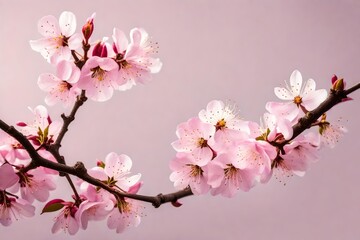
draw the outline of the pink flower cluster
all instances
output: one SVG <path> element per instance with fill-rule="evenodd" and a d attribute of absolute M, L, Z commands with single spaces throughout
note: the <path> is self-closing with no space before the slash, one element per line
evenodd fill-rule
<path fill-rule="evenodd" d="M 37 40 L 30 41 L 31 48 L 40 53 L 48 62 L 56 67 L 56 74 L 48 73 L 44 73 L 39 76 L 38 83 L 40 89 L 48 93 L 45 99 L 46 104 L 51 105 L 61 102 L 65 108 L 72 105 L 83 90 L 86 92 L 86 96 L 95 101 L 107 101 L 112 97 L 114 90 L 126 90 L 139 83 L 144 83 L 151 80 L 151 74 L 157 73 L 161 70 L 162 64 L 159 59 L 152 56 L 158 51 L 157 43 L 153 42 L 146 31 L 141 28 L 135 28 L 130 31 L 130 42 L 121 30 L 114 28 L 112 37 L 113 41 L 112 46 L 107 42 L 107 38 L 93 43 L 88 43 L 94 29 L 94 23 L 95 13 L 90 17 L 82 28 L 82 34 L 76 32 L 76 16 L 71 12 L 63 12 L 60 16 L 59 21 L 53 16 L 49 15 L 40 19 L 38 25 L 38 31 L 44 37 Z M 78 52 L 82 47 L 85 50 L 83 55 Z"/>
<path fill-rule="evenodd" d="M 79 183 L 80 193 L 80 200 L 74 198 L 74 201 L 65 201 L 61 199 L 54 199 L 48 202 L 42 212 L 50 212 L 62 210 L 55 219 L 55 222 L 52 228 L 52 232 L 55 233 L 62 230 L 73 236 L 80 229 L 86 229 L 89 221 L 99 221 L 107 218 L 107 226 L 111 229 L 115 229 L 117 233 L 121 233 L 127 228 L 131 226 L 139 226 L 143 210 L 143 206 L 137 201 L 123 197 L 117 197 L 105 190 L 94 186 L 86 182 L 80 181 Z M 142 184 L 140 181 L 141 174 L 130 175 L 130 171 L 132 164 L 131 159 L 125 155 L 119 155 L 113 152 L 106 155 L 105 162 L 99 161 L 98 166 L 91 169 L 88 172 L 91 176 L 100 180 L 111 188 L 124 192 L 133 193 L 137 193 Z"/>
<path fill-rule="evenodd" d="M 301 73 L 295 69 L 290 78 L 290 86 L 286 83 L 286 88 L 280 87 L 275 88 L 275 94 L 281 99 L 288 102 L 267 102 L 266 107 L 267 111 L 262 117 L 260 123 L 246 121 L 240 118 L 235 108 L 225 104 L 221 101 L 215 100 L 210 102 L 207 107 L 199 112 L 198 116 L 178 125 L 176 133 L 178 139 L 171 144 L 177 152 L 176 156 L 170 163 L 171 172 L 170 179 L 178 190 L 190 187 L 194 194 L 204 194 L 210 191 L 212 195 L 221 195 L 227 197 L 233 197 L 238 190 L 248 191 L 258 183 L 266 183 L 274 175 L 281 180 L 293 174 L 303 176 L 308 168 L 309 163 L 317 159 L 317 152 L 322 144 L 333 147 L 341 135 L 345 132 L 345 128 L 328 122 L 325 114 L 313 125 L 319 127 L 317 132 L 307 132 L 292 139 L 293 133 L 292 126 L 309 111 L 315 109 L 327 96 L 326 90 L 315 90 L 316 85 L 314 80 L 310 79 L 303 86 Z"/>
<path fill-rule="evenodd" d="M 48 201 L 50 191 L 56 189 L 54 171 L 41 167 L 27 171 L 22 171 L 28 166 L 31 161 L 30 156 L 20 143 L 13 138 L 3 132 L 0 132 L 0 223 L 5 226 L 10 225 L 14 220 L 18 220 L 21 216 L 30 217 L 34 216 L 35 207 L 32 205 L 35 200 L 42 202 Z M 18 123 L 20 130 L 30 141 L 40 155 L 50 160 L 54 160 L 53 156 L 44 148 L 55 141 L 60 129 L 60 122 L 52 121 L 45 107 L 40 105 L 31 110 L 34 116 L 34 120 L 28 123 L 22 122 Z"/>

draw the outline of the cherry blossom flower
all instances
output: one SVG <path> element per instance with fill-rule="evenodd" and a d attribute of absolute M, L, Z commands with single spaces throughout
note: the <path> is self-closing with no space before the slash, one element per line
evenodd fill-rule
<path fill-rule="evenodd" d="M 300 176 L 304 176 L 310 162 L 315 162 L 318 158 L 317 151 L 319 148 L 320 143 L 320 139 L 318 135 L 311 132 L 304 135 L 300 135 L 294 140 L 290 144 L 286 144 L 284 147 L 285 154 L 282 154 L 277 158 L 273 161 L 272 166 L 273 170 L 276 171 L 277 178 L 281 181 L 284 176 L 289 177 L 294 174 Z"/>
<path fill-rule="evenodd" d="M 132 166 L 132 161 L 127 155 L 123 154 L 119 155 L 113 152 L 111 152 L 106 156 L 105 161 L 105 168 L 100 167 L 96 167 L 89 170 L 88 173 L 92 176 L 102 181 L 105 181 L 109 186 L 118 188 L 124 191 L 127 191 L 134 185 L 139 182 L 141 175 L 140 173 L 132 176 L 127 176 L 130 174 L 130 170 Z"/>
<path fill-rule="evenodd" d="M 43 144 L 47 144 L 51 143 L 56 140 L 56 138 L 61 128 L 61 123 L 58 121 L 52 121 L 50 117 L 46 108 L 46 107 L 39 105 L 33 109 L 29 108 L 29 109 L 34 115 L 34 120 L 29 124 L 22 122 L 17 123 L 18 126 L 21 127 L 20 131 L 30 139 L 34 144 L 38 146 Z"/>
<path fill-rule="evenodd" d="M 102 58 L 97 56 L 93 56 L 86 62 L 82 69 L 80 79 L 78 83 L 78 87 L 86 91 L 86 95 L 93 100 L 101 102 L 109 100 L 113 96 L 114 85 L 117 78 L 118 70 L 118 66 L 114 60 L 110 58 Z"/>
<path fill-rule="evenodd" d="M 49 15 L 44 17 L 39 20 L 38 25 L 38 31 L 44 38 L 39 39 L 30 41 L 31 48 L 35 51 L 40 52 L 43 57 L 50 63 L 55 64 L 61 59 L 70 60 L 71 56 L 71 50 L 74 50 L 80 48 L 82 39 L 81 34 L 75 33 L 76 27 L 76 19 L 75 15 L 71 12 L 64 11 L 60 16 L 59 21 L 53 16 Z"/>
<path fill-rule="evenodd" d="M 56 185 L 54 181 L 54 176 L 48 174 L 43 170 L 45 169 L 41 167 L 34 169 L 24 173 L 19 172 L 20 179 L 18 184 L 15 185 L 10 191 L 14 193 L 18 192 L 19 188 L 20 188 L 21 197 L 26 200 L 30 203 L 33 203 L 34 199 L 38 200 L 38 201 L 42 202 L 46 201 L 49 197 L 49 191 L 56 190 Z"/>
<path fill-rule="evenodd" d="M 76 86 L 76 84 L 80 77 L 80 71 L 73 62 L 62 60 L 57 63 L 57 72 L 56 76 L 50 73 L 44 73 L 39 76 L 38 80 L 38 84 L 41 90 L 48 92 L 48 94 L 45 99 L 46 104 L 50 106 L 54 105 L 58 102 L 62 102 L 64 107 L 68 107 L 75 103 L 77 96 L 81 93 L 81 89 Z"/>
<path fill-rule="evenodd" d="M 141 28 L 135 28 L 130 31 L 130 44 L 128 41 L 124 33 L 115 27 L 113 33 L 113 49 L 115 53 L 115 59 L 119 66 L 119 77 L 117 81 L 117 89 L 122 90 L 126 90 L 139 83 L 144 83 L 150 81 L 152 73 L 157 73 L 161 70 L 162 64 L 158 58 L 154 58 L 151 56 L 157 52 L 157 43 L 153 43 L 147 32 Z"/>
<path fill-rule="evenodd" d="M 321 142 L 326 146 L 331 147 L 329 148 L 334 148 L 336 144 L 337 144 L 339 140 L 347 131 L 347 129 L 338 121 L 334 123 L 331 123 L 326 120 L 326 114 L 323 114 L 319 124 L 319 132 L 321 136 Z"/>
<path fill-rule="evenodd" d="M 316 84 L 313 79 L 308 79 L 303 86 L 303 83 L 301 74 L 298 70 L 294 70 L 290 77 L 290 86 L 285 82 L 287 88 L 280 87 L 276 87 L 274 90 L 276 96 L 282 100 L 290 101 L 285 103 L 269 102 L 266 104 L 266 108 L 269 112 L 279 116 L 288 118 L 291 121 L 296 120 L 300 116 L 301 110 L 305 112 L 310 111 L 316 108 L 322 102 L 326 99 L 327 93 L 325 89 L 315 90 Z"/>
<path fill-rule="evenodd" d="M 68 232 L 71 236 L 77 233 L 79 229 L 80 225 L 78 220 L 75 217 L 76 211 L 77 213 L 78 207 L 72 202 L 61 202 L 64 206 L 57 217 L 55 217 L 54 222 L 52 229 L 51 228 L 52 233 L 56 233 L 63 229 L 64 232 Z"/>
<path fill-rule="evenodd" d="M 207 107 L 199 112 L 199 118 L 202 122 L 207 123 L 212 125 L 216 128 L 216 132 L 213 138 L 209 139 L 209 143 L 216 152 L 219 153 L 223 150 L 227 151 L 226 150 L 227 146 L 238 139 L 243 138 L 248 135 L 249 131 L 249 127 L 247 122 L 241 119 L 236 111 L 235 107 L 228 105 L 224 104 L 224 102 L 218 100 L 214 100 L 208 103 Z"/>
<path fill-rule="evenodd" d="M 2 131 L 0 131 L 0 164 L 4 163 L 6 159 L 6 161 L 14 165 L 26 165 L 31 161 L 28 153 L 18 141 L 9 135 Z"/>
<path fill-rule="evenodd" d="M 170 169 L 173 171 L 170 176 L 170 181 L 174 182 L 174 187 L 180 190 L 190 186 L 192 192 L 196 195 L 204 194 L 208 192 L 211 186 L 207 182 L 207 174 L 205 166 L 210 162 L 210 159 L 196 159 L 192 157 L 192 155 L 184 153 L 178 153 L 176 157 L 170 163 Z"/>
<path fill-rule="evenodd" d="M 75 218 L 78 219 L 81 225 L 80 225 L 82 229 L 86 229 L 90 220 L 95 220 L 97 221 L 105 219 L 114 207 L 114 204 L 112 200 L 109 199 L 106 201 L 101 200 L 97 201 L 90 201 L 88 200 L 82 201 L 75 215 Z"/>
<path fill-rule="evenodd" d="M 226 197 L 233 197 L 238 190 L 249 191 L 255 184 L 256 177 L 258 176 L 258 171 L 254 168 L 247 167 L 242 164 L 240 165 L 235 156 L 230 153 L 225 154 L 221 154 L 214 158 L 208 165 L 208 184 L 210 184 L 213 189 L 211 191 L 212 195 L 220 194 Z"/>
<path fill-rule="evenodd" d="M 136 227 L 140 224 L 141 220 L 141 216 L 143 215 L 143 208 L 139 201 L 134 200 L 130 199 L 119 199 L 116 205 L 116 207 L 114 207 L 107 220 L 107 226 L 111 229 L 116 229 L 116 233 L 121 233 L 127 228 L 132 226 Z"/>
<path fill-rule="evenodd" d="M 20 198 L 8 197 L 5 192 L 6 191 L 0 191 L 0 223 L 4 226 L 10 226 L 13 221 L 14 220 L 18 220 L 22 217 L 33 217 L 35 214 L 35 207 L 31 205 L 26 201 Z"/>
<path fill-rule="evenodd" d="M 214 136 L 216 130 L 215 126 L 210 124 L 204 123 L 198 118 L 191 118 L 186 122 L 182 123 L 177 126 L 176 134 L 179 139 L 173 142 L 172 145 L 175 150 L 179 152 L 191 153 L 194 158 L 198 161 L 202 162 L 203 161 L 210 161 L 213 157 L 214 154 L 212 149 L 210 147 L 207 142 L 210 138 L 210 137 Z"/>

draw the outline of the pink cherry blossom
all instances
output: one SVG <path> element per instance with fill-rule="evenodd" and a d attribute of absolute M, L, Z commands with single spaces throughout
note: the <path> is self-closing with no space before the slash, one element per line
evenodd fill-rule
<path fill-rule="evenodd" d="M 119 199 L 116 206 L 109 215 L 109 216 L 107 220 L 107 226 L 111 229 L 116 229 L 116 233 L 121 233 L 127 228 L 132 226 L 136 227 L 140 224 L 141 220 L 141 216 L 143 215 L 143 207 L 140 203 L 140 202 L 135 200 L 129 199 Z"/>
<path fill-rule="evenodd" d="M 19 142 L 12 137 L 6 133 L 2 131 L 0 131 L 0 164 L 4 163 L 6 159 L 6 161 L 14 165 L 27 165 L 30 161 L 30 157 L 28 153 Z"/>
<path fill-rule="evenodd" d="M 281 181 L 284 176 L 287 177 L 294 175 L 303 176 L 308 168 L 310 163 L 316 161 L 318 158 L 317 152 L 320 144 L 320 140 L 318 135 L 311 132 L 307 134 L 299 136 L 289 144 L 285 145 L 284 148 L 285 154 L 282 154 L 277 158 L 273 161 L 272 165 L 276 175 Z"/>
<path fill-rule="evenodd" d="M 211 193 L 214 195 L 220 194 L 226 197 L 233 197 L 238 190 L 249 191 L 255 184 L 256 177 L 258 176 L 258 172 L 256 168 L 245 167 L 241 163 L 241 168 L 239 168 L 239 165 L 235 155 L 231 153 L 226 154 L 220 154 L 209 163 L 207 168 L 208 172 L 208 184 L 210 184 L 212 188 Z"/>
<path fill-rule="evenodd" d="M 248 135 L 249 131 L 248 123 L 240 118 L 237 111 L 235 107 L 218 100 L 214 100 L 208 103 L 207 107 L 199 112 L 199 117 L 202 122 L 207 123 L 212 125 L 216 128 L 216 132 L 213 138 L 209 139 L 209 143 L 212 147 L 218 153 L 222 152 L 222 150 L 226 150 L 227 146 L 238 139 L 243 138 Z"/>
<path fill-rule="evenodd" d="M 214 154 L 212 149 L 210 147 L 207 142 L 215 134 L 216 128 L 212 125 L 207 123 L 203 123 L 199 118 L 191 118 L 186 122 L 182 123 L 177 126 L 176 134 L 179 139 L 173 142 L 172 145 L 175 150 L 179 152 L 191 153 L 191 154 L 196 160 L 196 162 L 207 162 L 212 159 Z"/>
<path fill-rule="evenodd" d="M 340 120 L 334 123 L 329 123 L 331 122 L 326 121 L 326 115 L 323 115 L 323 119 L 320 121 L 319 126 L 319 132 L 321 136 L 321 142 L 326 146 L 332 148 L 334 148 L 336 144 L 337 144 L 339 140 L 347 131 L 347 130 L 341 123 L 340 125 Z"/>
<path fill-rule="evenodd" d="M 38 80 L 38 84 L 41 90 L 48 92 L 48 94 L 45 99 L 46 104 L 50 106 L 54 105 L 58 102 L 62 102 L 64 107 L 68 107 L 75 103 L 77 96 L 81 93 L 81 89 L 76 86 L 76 84 L 80 77 L 80 71 L 73 62 L 62 60 L 57 63 L 57 72 L 56 76 L 50 73 L 44 73 L 39 76 Z"/>
<path fill-rule="evenodd" d="M 82 39 L 81 35 L 77 33 L 75 35 L 76 25 L 76 19 L 75 15 L 71 12 L 64 11 L 60 16 L 59 21 L 53 16 L 49 15 L 44 17 L 39 20 L 38 25 L 38 31 L 44 38 L 39 39 L 30 41 L 30 44 L 33 50 L 41 53 L 41 54 L 49 63 L 56 64 L 60 59 L 70 60 L 71 56 L 71 50 L 74 50 L 80 48 Z"/>
<path fill-rule="evenodd" d="M 170 180 L 174 183 L 175 188 L 180 190 L 190 186 L 192 192 L 196 195 L 204 194 L 208 192 L 211 186 L 207 182 L 207 174 L 205 166 L 210 162 L 210 158 L 206 161 L 199 161 L 191 156 L 192 155 L 184 153 L 178 153 L 176 158 L 173 159 L 170 163 L 170 169 L 173 171 L 170 176 Z"/>
<path fill-rule="evenodd" d="M 8 197 L 4 191 L 0 191 L 0 223 L 4 226 L 9 226 L 13 221 L 14 220 L 18 220 L 22 217 L 33 217 L 35 214 L 35 207 L 31 205 L 26 201 L 20 198 Z"/>
<path fill-rule="evenodd" d="M 53 232 L 51 233 L 56 233 L 62 230 L 66 233 L 67 232 L 71 235 L 73 235 L 77 233 L 80 225 L 78 220 L 74 217 L 78 209 L 73 202 L 63 202 L 64 206 L 63 208 L 58 215 L 54 220 L 54 224 L 51 230 Z"/>
<path fill-rule="evenodd" d="M 39 105 L 33 109 L 29 108 L 29 110 L 33 113 L 34 117 L 33 121 L 29 123 L 19 122 L 17 125 L 22 128 L 19 130 L 30 139 L 36 145 L 46 144 L 51 143 L 56 140 L 57 135 L 58 135 L 61 128 L 61 123 L 58 121 L 52 121 L 50 117 L 46 108 L 46 107 Z"/>
<path fill-rule="evenodd" d="M 150 81 L 152 73 L 157 73 L 161 70 L 162 64 L 158 58 L 154 58 L 151 56 L 157 52 L 157 43 L 153 43 L 147 32 L 143 29 L 137 28 L 132 29 L 130 33 L 130 44 L 128 41 L 124 33 L 115 27 L 113 33 L 113 49 L 115 53 L 115 58 L 120 67 L 119 76 L 117 83 L 117 89 L 122 90 L 126 90 L 139 83 L 144 83 Z"/>
<path fill-rule="evenodd" d="M 106 201 L 92 201 L 86 200 L 82 202 L 81 203 L 76 213 L 75 218 L 78 219 L 81 225 L 80 225 L 82 229 L 86 229 L 90 220 L 95 220 L 97 221 L 105 219 L 113 208 L 114 208 L 114 202 L 109 199 Z"/>
<path fill-rule="evenodd" d="M 285 103 L 269 102 L 266 104 L 266 108 L 269 112 L 279 116 L 287 117 L 291 122 L 296 119 L 300 116 L 301 111 L 310 111 L 316 108 L 322 102 L 326 99 L 327 93 L 325 89 L 315 90 L 316 84 L 313 79 L 308 79 L 303 86 L 303 82 L 301 74 L 298 70 L 294 70 L 290 77 L 290 86 L 285 82 L 287 88 L 281 87 L 276 87 L 274 90 L 276 96 L 282 100 L 289 101 Z"/>
<path fill-rule="evenodd" d="M 133 185 L 137 184 L 141 176 L 141 173 L 134 175 L 130 176 L 130 170 L 132 166 L 132 161 L 127 155 L 123 154 L 119 155 L 113 152 L 111 152 L 106 156 L 105 161 L 105 168 L 97 167 L 93 168 L 88 171 L 90 175 L 102 181 L 106 181 L 109 186 L 115 187 L 119 188 L 124 191 L 128 191 Z"/>
<path fill-rule="evenodd" d="M 100 102 L 109 100 L 113 94 L 114 87 L 118 72 L 118 65 L 113 59 L 109 58 L 102 58 L 97 56 L 93 56 L 86 62 L 82 69 L 80 79 L 78 83 L 78 87 L 86 91 L 86 96 L 95 101 L 99 101 Z"/>
<path fill-rule="evenodd" d="M 30 203 L 33 203 L 34 199 L 38 200 L 38 201 L 42 202 L 46 201 L 49 197 L 50 193 L 49 192 L 56 189 L 56 185 L 54 181 L 54 176 L 46 173 L 43 168 L 40 167 L 29 171 L 25 173 L 19 173 L 20 178 L 19 183 L 10 190 L 10 191 L 14 193 L 18 192 L 19 188 L 20 188 L 21 197 L 26 200 Z"/>

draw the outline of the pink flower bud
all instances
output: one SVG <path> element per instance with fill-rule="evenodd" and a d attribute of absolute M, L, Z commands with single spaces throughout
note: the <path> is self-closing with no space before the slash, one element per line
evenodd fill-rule
<path fill-rule="evenodd" d="M 339 79 L 338 78 L 335 74 L 333 75 L 331 81 L 333 85 L 335 81 Z"/>
<path fill-rule="evenodd" d="M 87 19 L 87 21 L 82 28 L 82 32 L 85 40 L 87 43 L 92 34 L 93 33 L 94 25 L 93 21 L 95 16 L 95 13 L 93 13 L 91 17 Z"/>
<path fill-rule="evenodd" d="M 345 83 L 343 79 L 337 79 L 337 80 L 333 82 L 332 89 L 336 91 L 343 91 L 345 87 Z"/>
<path fill-rule="evenodd" d="M 103 57 L 107 57 L 107 47 L 105 43 L 105 40 L 102 41 L 97 43 L 94 47 L 92 54 L 94 56 Z"/>

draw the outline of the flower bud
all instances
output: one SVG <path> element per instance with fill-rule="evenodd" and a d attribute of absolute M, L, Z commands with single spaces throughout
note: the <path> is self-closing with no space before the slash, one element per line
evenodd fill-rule
<path fill-rule="evenodd" d="M 332 89 L 336 91 L 343 91 L 345 87 L 345 84 L 343 79 L 337 79 L 337 80 L 333 82 Z"/>
<path fill-rule="evenodd" d="M 97 162 L 97 166 L 103 168 L 105 168 L 105 163 L 103 161 L 99 160 Z"/>
<path fill-rule="evenodd" d="M 107 47 L 105 42 L 107 39 L 108 38 L 104 38 L 101 42 L 99 42 L 94 46 L 92 54 L 94 56 L 103 57 L 107 57 Z"/>
<path fill-rule="evenodd" d="M 335 74 L 333 75 L 331 81 L 333 85 L 335 81 L 339 79 L 338 78 Z"/>
<path fill-rule="evenodd" d="M 87 21 L 82 28 L 82 32 L 85 40 L 87 43 L 92 34 L 93 33 L 94 25 L 93 21 L 95 16 L 95 13 L 93 13 L 91 17 L 87 19 Z"/>

